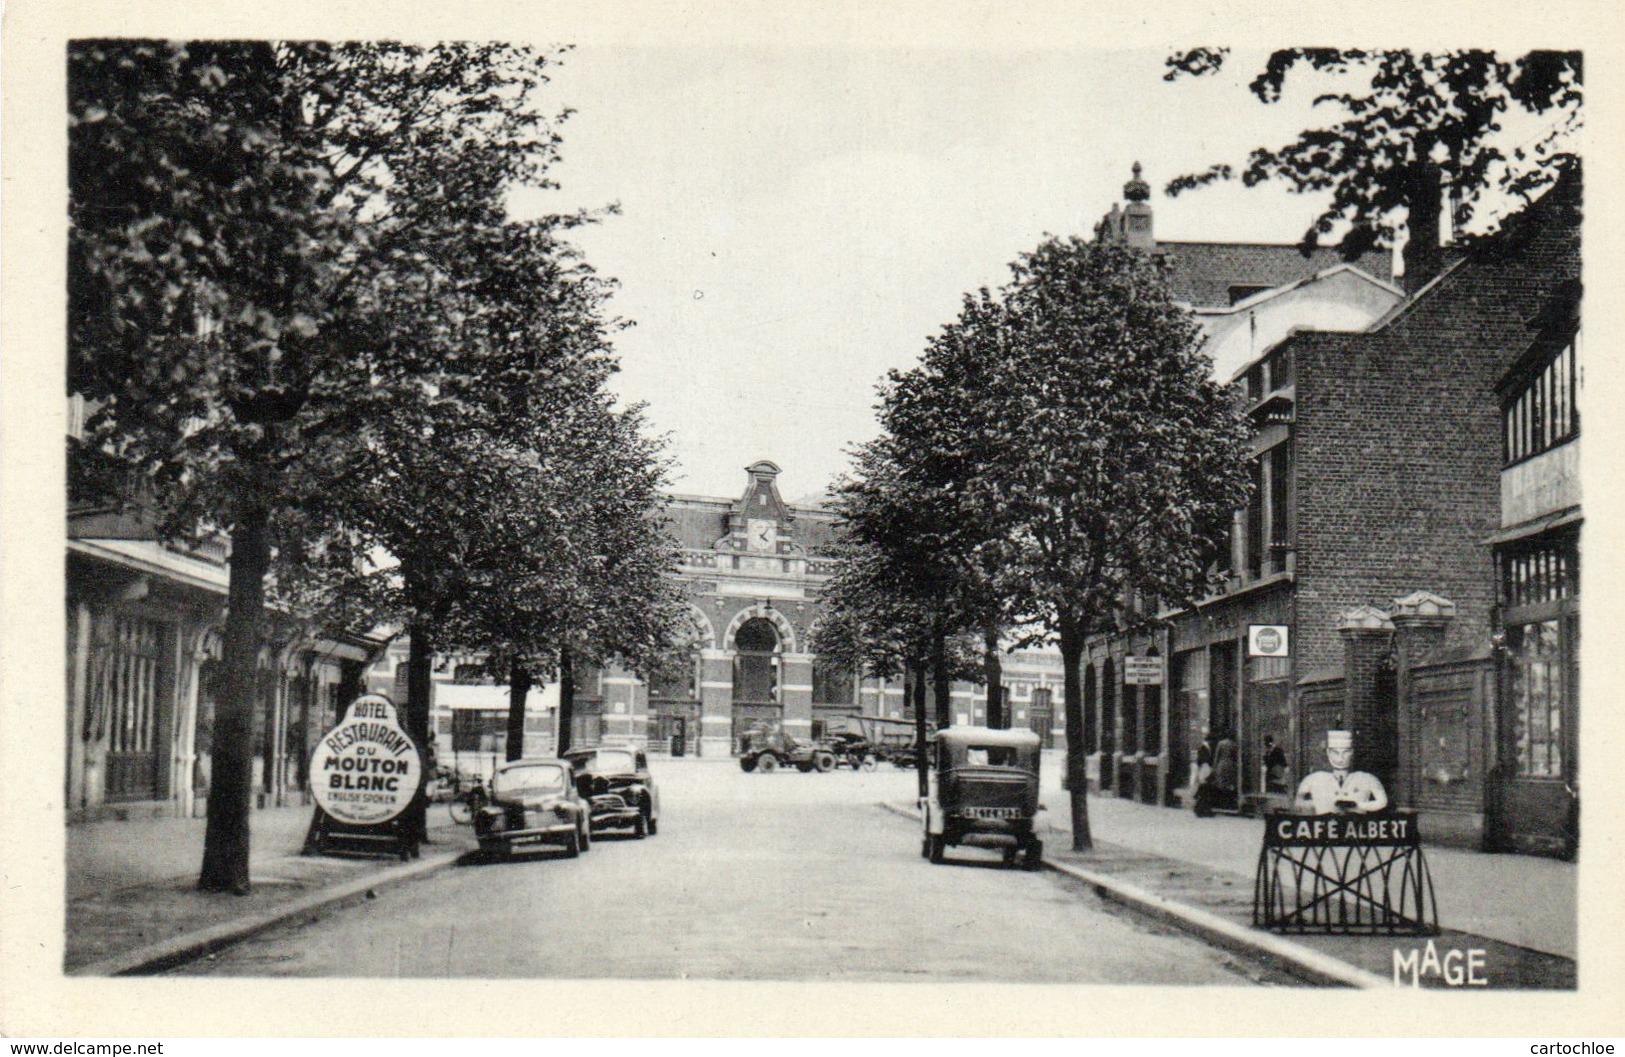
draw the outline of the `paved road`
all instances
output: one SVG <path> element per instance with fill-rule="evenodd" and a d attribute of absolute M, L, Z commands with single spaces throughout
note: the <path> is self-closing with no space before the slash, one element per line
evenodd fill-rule
<path fill-rule="evenodd" d="M 278 930 L 176 972 L 233 975 L 1054 982 L 1189 984 L 1277 982 L 1277 978 L 1180 934 L 1149 925 L 1057 874 L 1003 870 L 992 851 L 955 848 L 949 865 L 933 866 L 921 858 L 915 824 L 875 805 L 910 799 L 914 778 L 910 772 L 746 775 L 733 766 L 703 761 L 656 761 L 665 811 L 659 836 L 644 840 L 605 838 L 575 861 L 550 850 L 510 863 L 459 866 L 310 923 Z"/>

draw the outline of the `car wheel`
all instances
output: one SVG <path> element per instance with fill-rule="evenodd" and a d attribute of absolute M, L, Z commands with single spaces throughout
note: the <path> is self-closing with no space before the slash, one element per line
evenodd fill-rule
<path fill-rule="evenodd" d="M 931 863 L 940 864 L 944 862 L 945 856 L 945 842 L 943 836 L 933 834 L 928 837 L 928 857 Z"/>
<path fill-rule="evenodd" d="M 637 816 L 633 826 L 633 834 L 636 839 L 642 839 L 646 837 L 648 833 L 648 825 L 647 818 L 640 812 Z"/>
<path fill-rule="evenodd" d="M 580 850 L 585 853 L 591 850 L 592 846 L 592 835 L 590 823 L 583 827 L 581 832 L 580 845 Z"/>
<path fill-rule="evenodd" d="M 747 773 L 754 771 L 757 767 L 757 758 L 749 756 L 744 756 L 740 758 L 740 766 L 742 770 Z"/>
<path fill-rule="evenodd" d="M 797 769 L 802 773 L 810 773 L 814 770 L 814 765 L 813 761 L 809 760 L 797 764 Z"/>
<path fill-rule="evenodd" d="M 658 829 L 659 823 L 657 818 L 651 815 L 647 820 L 647 828 L 649 836 L 654 836 L 658 834 Z"/>
<path fill-rule="evenodd" d="M 821 752 L 816 755 L 814 759 L 814 767 L 820 773 L 828 773 L 834 771 L 837 766 L 837 762 L 836 758 L 832 753 L 826 752 Z"/>
<path fill-rule="evenodd" d="M 575 858 L 579 856 L 581 851 L 580 836 L 578 830 L 572 829 L 564 846 L 565 854 L 567 858 Z"/>
<path fill-rule="evenodd" d="M 778 758 L 769 752 L 760 756 L 756 762 L 756 769 L 762 773 L 771 773 L 777 770 L 779 763 Z"/>
<path fill-rule="evenodd" d="M 1002 864 L 1004 868 L 1011 868 L 1016 865 L 1019 857 L 1020 849 L 1020 845 L 1012 845 L 1003 849 L 1002 856 Z"/>
<path fill-rule="evenodd" d="M 874 771 L 878 769 L 879 761 L 875 755 L 868 755 L 862 758 L 861 768 L 865 771 Z"/>

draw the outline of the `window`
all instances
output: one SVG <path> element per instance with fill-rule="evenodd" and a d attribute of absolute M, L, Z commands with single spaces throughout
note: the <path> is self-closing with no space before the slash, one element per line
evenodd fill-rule
<path fill-rule="evenodd" d="M 1511 465 L 1563 444 L 1577 435 L 1579 427 L 1576 399 L 1579 386 L 1577 352 L 1579 340 L 1577 336 L 1556 350 L 1503 404 L 1503 433 L 1505 464 Z"/>
<path fill-rule="evenodd" d="M 853 681 L 851 671 L 840 665 L 822 658 L 814 660 L 812 676 L 812 700 L 814 704 L 837 705 L 849 705 L 853 703 Z"/>
<path fill-rule="evenodd" d="M 1228 287 L 1229 304 L 1233 306 L 1247 299 L 1270 289 L 1269 285 L 1245 284 L 1233 284 Z"/>
<path fill-rule="evenodd" d="M 507 714 L 504 710 L 488 709 L 456 709 L 451 714 L 453 752 L 503 753 L 506 746 Z"/>
<path fill-rule="evenodd" d="M 1285 570 L 1285 559 L 1290 537 L 1290 485 L 1292 473 L 1292 446 L 1289 442 L 1280 444 L 1270 450 L 1266 457 L 1269 461 L 1270 520 L 1268 566 L 1273 571 Z"/>
<path fill-rule="evenodd" d="M 1529 777 L 1561 777 L 1563 773 L 1563 735 L 1562 726 L 1566 673 L 1562 652 L 1558 620 L 1549 620 L 1508 628 L 1508 650 L 1513 750 L 1518 774 Z"/>
<path fill-rule="evenodd" d="M 1563 601 L 1578 594 L 1578 556 L 1577 539 L 1572 536 L 1565 540 L 1547 541 L 1506 553 L 1502 559 L 1502 602 L 1508 609 Z"/>
<path fill-rule="evenodd" d="M 1265 487 L 1263 458 L 1252 460 L 1250 465 L 1251 491 L 1246 517 L 1246 573 L 1253 578 L 1262 576 L 1264 568 L 1264 538 L 1265 524 L 1264 517 Z"/>

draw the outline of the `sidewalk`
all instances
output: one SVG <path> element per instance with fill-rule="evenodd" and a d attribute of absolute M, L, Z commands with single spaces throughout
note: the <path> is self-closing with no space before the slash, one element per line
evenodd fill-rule
<path fill-rule="evenodd" d="M 304 856 L 300 854 L 313 807 L 296 806 L 256 810 L 251 819 L 250 873 L 253 890 L 248 896 L 201 892 L 194 888 L 203 850 L 205 819 L 169 818 L 98 822 L 68 826 L 66 852 L 66 919 L 64 969 L 71 974 L 110 975 L 154 970 L 333 902 L 367 898 L 381 887 L 442 869 L 475 847 L 471 829 L 451 822 L 446 808 L 439 804 L 430 809 L 430 841 L 411 864 L 383 858 Z"/>
<path fill-rule="evenodd" d="M 1090 884 L 1105 895 L 1199 932 L 1212 925 L 1216 943 L 1232 939 L 1268 957 L 1332 958 L 1347 967 L 1349 982 L 1392 985 L 1395 953 L 1426 949 L 1427 938 L 1275 935 L 1250 924 L 1254 876 L 1263 834 L 1263 820 L 1228 816 L 1199 819 L 1189 812 L 1092 794 L 1089 799 L 1093 852 L 1072 852 L 1069 798 L 1047 774 L 1043 798 L 1048 810 L 1039 818 L 1047 863 Z M 1492 988 L 1572 988 L 1576 986 L 1577 914 L 1577 866 L 1532 856 L 1495 855 L 1427 844 L 1424 850 L 1437 896 L 1442 934 L 1432 940 L 1441 959 L 1449 950 L 1484 950 L 1485 973 Z M 1424 978 L 1423 986 L 1444 986 L 1441 980 Z M 912 815 L 914 804 L 895 806 Z"/>

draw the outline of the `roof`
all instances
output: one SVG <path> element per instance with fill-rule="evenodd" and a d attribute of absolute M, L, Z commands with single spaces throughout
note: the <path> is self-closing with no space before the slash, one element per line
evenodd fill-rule
<path fill-rule="evenodd" d="M 1157 241 L 1157 249 L 1169 267 L 1168 276 L 1169 289 L 1174 299 L 1198 308 L 1231 306 L 1231 286 L 1271 288 L 1293 283 L 1342 264 L 1355 264 L 1369 274 L 1384 274 L 1389 271 L 1380 254 L 1368 254 L 1346 261 L 1336 248 L 1316 248 L 1306 257 L 1296 244 L 1237 243 Z M 1385 264 L 1373 272 L 1374 264 Z"/>

